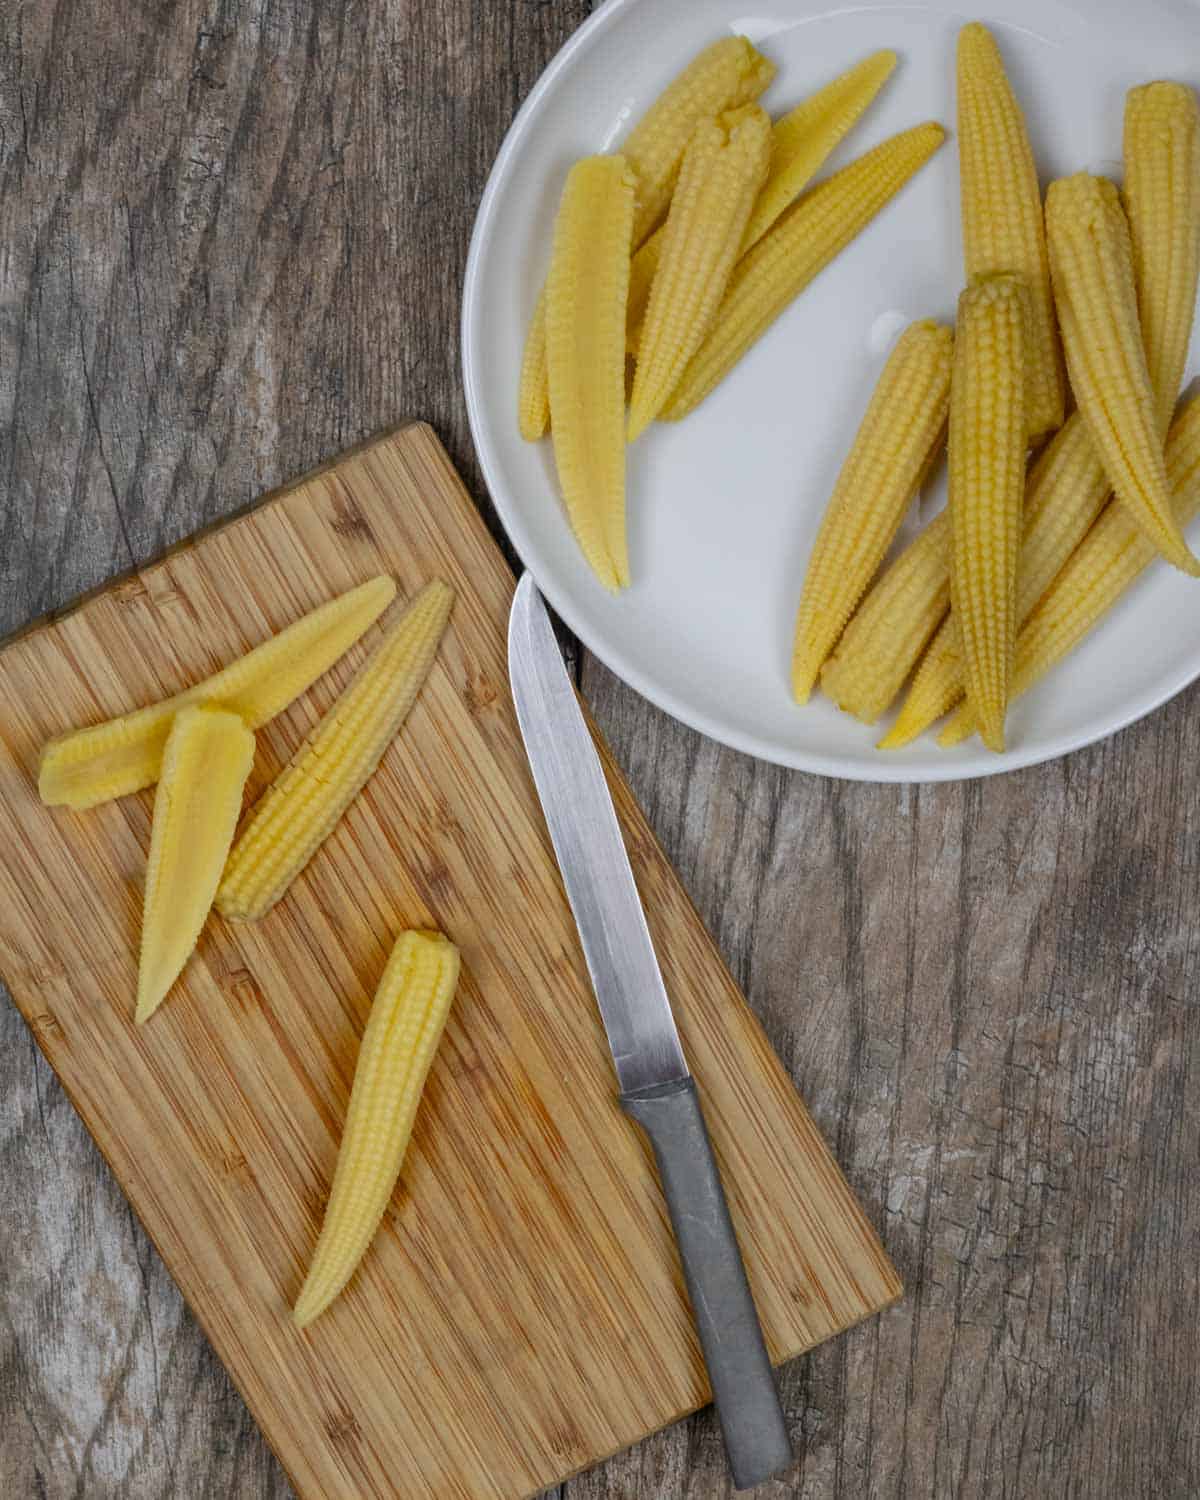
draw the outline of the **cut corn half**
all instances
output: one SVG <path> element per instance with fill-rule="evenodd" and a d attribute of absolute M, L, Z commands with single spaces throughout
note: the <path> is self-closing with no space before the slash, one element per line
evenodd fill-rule
<path fill-rule="evenodd" d="M 808 185 L 825 161 L 863 115 L 897 66 L 896 52 L 881 49 L 861 61 L 807 98 L 776 122 L 772 134 L 770 170 L 748 222 L 742 244 L 742 254 L 751 249 Z"/>
<path fill-rule="evenodd" d="M 883 573 L 862 601 L 821 673 L 822 690 L 843 710 L 866 723 L 874 723 L 893 702 L 932 635 L 944 619 L 949 608 L 951 539 L 949 513 L 944 511 L 932 520 Z"/>
<path fill-rule="evenodd" d="M 1108 481 L 1082 418 L 1075 412 L 1041 453 L 1026 480 L 1017 581 L 1016 609 L 1018 625 L 1023 624 L 1046 589 L 1102 511 L 1109 495 Z M 953 618 L 946 619 L 922 659 L 898 717 L 877 748 L 894 749 L 907 745 L 959 701 L 965 691 L 958 633 Z"/>
<path fill-rule="evenodd" d="M 621 150 L 637 182 L 637 200 L 632 233 L 633 248 L 639 247 L 666 215 L 686 149 L 698 125 L 726 111 L 755 101 L 774 79 L 775 67 L 743 36 L 720 39 L 702 51 L 667 88 L 633 128 Z"/>
<path fill-rule="evenodd" d="M 629 584 L 625 515 L 625 340 L 634 180 L 622 156 L 585 158 L 570 170 L 556 222 L 550 274 L 547 285 L 546 327 L 553 447 L 565 507 L 580 548 L 602 585 L 615 592 Z"/>
<path fill-rule="evenodd" d="M 541 439 L 549 428 L 550 418 L 545 315 L 546 291 L 544 285 L 536 304 L 525 343 L 520 374 L 518 397 L 518 426 L 521 437 L 527 442 L 535 442 Z"/>
<path fill-rule="evenodd" d="M 951 585 L 954 617 L 961 643 L 967 692 L 978 713 L 985 745 L 1001 751 L 1016 630 L 1016 584 L 1027 439 L 1025 374 L 1028 291 L 1021 276 L 1003 274 L 979 278 L 959 297 L 949 428 L 949 504 L 953 542 Z"/>
<path fill-rule="evenodd" d="M 927 320 L 906 328 L 884 367 L 852 447 L 840 473 L 812 550 L 797 617 L 792 662 L 792 690 L 798 703 L 806 703 L 821 668 L 892 543 L 902 519 L 945 438 L 953 351 L 952 330 Z"/>
<path fill-rule="evenodd" d="M 1085 637 L 1142 572 L 1156 559 L 1157 551 L 1116 500 L 1111 502 L 1032 612 L 1018 638 L 1011 692 L 1015 698 L 1037 683 Z M 1175 514 L 1181 526 L 1189 524 L 1200 511 L 1200 397 L 1193 397 L 1181 407 L 1166 443 L 1166 463 Z M 977 722 L 969 704 L 963 704 L 944 729 L 938 743 L 946 748 L 958 744 L 975 731 Z"/>
<path fill-rule="evenodd" d="M 1171 508 L 1156 406 L 1139 324 L 1129 229 L 1115 188 L 1109 180 L 1083 173 L 1052 183 L 1047 200 L 1047 228 L 1053 281 L 1073 389 L 1115 493 L 1147 536 L 1172 563 L 1193 575 L 1200 573 L 1200 564 L 1189 550 Z"/>
<path fill-rule="evenodd" d="M 1129 222 L 1140 325 L 1160 435 L 1167 433 L 1186 365 L 1200 274 L 1200 113 L 1194 91 L 1181 84 L 1161 80 L 1128 91 L 1124 123 L 1124 201 Z"/>
<path fill-rule="evenodd" d="M 457 948 L 438 933 L 406 932 L 398 939 L 375 996 L 362 1039 L 329 1201 L 313 1258 L 292 1316 L 298 1328 L 305 1328 L 331 1305 L 350 1279 L 372 1242 L 399 1178 L 421 1096 L 447 1020 L 457 984 L 460 962 Z"/>
<path fill-rule="evenodd" d="M 630 249 L 640 248 L 666 215 L 687 145 L 698 125 L 730 109 L 753 102 L 767 89 L 775 74 L 775 66 L 755 50 L 746 37 L 725 37 L 702 51 L 664 91 L 632 130 L 621 153 L 633 172 L 637 189 Z M 531 319 L 522 357 L 518 414 L 522 436 L 534 441 L 545 433 L 550 420 L 546 361 L 543 288 Z M 656 262 L 652 257 L 634 269 L 631 282 L 630 352 L 634 352 Z"/>
<path fill-rule="evenodd" d="M 968 281 L 1000 271 L 1022 274 L 1030 291 L 1028 422 L 1031 438 L 1058 429 L 1064 418 L 1065 385 L 1048 265 L 1041 197 L 1036 167 L 1021 110 L 1011 88 L 994 38 L 978 21 L 961 28 L 957 52 L 958 120 L 964 257 Z"/>
<path fill-rule="evenodd" d="M 219 912 L 231 920 L 257 920 L 277 902 L 320 847 L 374 771 L 402 725 L 432 665 L 453 604 L 453 590 L 437 580 L 425 586 L 388 630 L 374 653 L 256 805 L 229 858 L 216 900 Z"/>
<path fill-rule="evenodd" d="M 650 236 L 632 257 L 627 307 L 626 352 L 636 356 L 640 347 L 641 335 L 653 285 L 661 257 L 666 228 L 665 223 Z"/>
<path fill-rule="evenodd" d="M 751 209 L 766 174 L 770 153 L 771 122 L 763 110 L 753 104 L 698 126 L 686 151 L 663 234 L 661 250 L 640 339 L 628 427 L 628 441 L 633 442 L 655 418 L 711 324 L 733 268 Z"/>
<path fill-rule="evenodd" d="M 175 715 L 164 752 L 155 800 L 148 868 L 145 887 L 136 1019 L 142 1025 L 160 1005 L 191 955 L 210 911 L 240 815 L 244 787 L 255 757 L 254 732 L 234 713 L 191 704 Z"/>
<path fill-rule="evenodd" d="M 202 702 L 235 713 L 253 729 L 261 727 L 310 687 L 370 627 L 396 595 L 393 579 L 381 575 L 311 612 L 200 684 L 168 699 L 113 720 L 53 739 L 42 751 L 38 788 L 43 803 L 83 810 L 152 785 L 158 780 L 162 756 L 175 715 L 186 705 Z"/>
<path fill-rule="evenodd" d="M 736 266 L 712 328 L 688 365 L 662 416 L 678 421 L 699 405 L 812 279 L 854 239 L 938 148 L 945 137 L 941 126 L 929 122 L 891 138 L 823 182 L 791 207 Z"/>

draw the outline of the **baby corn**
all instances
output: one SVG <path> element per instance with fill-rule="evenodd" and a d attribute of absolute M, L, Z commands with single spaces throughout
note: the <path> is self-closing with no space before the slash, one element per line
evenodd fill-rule
<path fill-rule="evenodd" d="M 329 1307 L 350 1279 L 374 1237 L 400 1174 L 424 1085 L 442 1035 L 456 989 L 460 964 L 458 950 L 439 933 L 405 932 L 397 942 L 375 996 L 361 1044 L 331 1192 L 316 1249 L 292 1317 L 299 1328 L 306 1327 Z"/>
<path fill-rule="evenodd" d="M 163 755 L 155 803 L 145 892 L 136 1018 L 141 1025 L 156 1011 L 191 955 L 212 905 L 240 814 L 244 787 L 256 753 L 254 734 L 235 713 L 194 705 L 183 708 L 174 718 Z"/>
<path fill-rule="evenodd" d="M 764 110 L 751 105 L 699 126 L 687 148 L 664 230 L 660 256 L 641 335 L 628 426 L 628 441 L 633 442 L 655 418 L 712 323 L 737 255 L 752 206 L 765 177 L 770 155 L 771 124 Z"/>
<path fill-rule="evenodd" d="M 546 331 L 553 446 L 565 506 L 581 550 L 601 583 L 615 592 L 629 584 L 625 518 L 625 336 L 635 179 L 621 156 L 587 158 L 570 169 L 556 224 L 546 303 Z"/>
<path fill-rule="evenodd" d="M 968 280 L 1001 271 L 1022 274 L 1030 291 L 1028 355 L 1028 425 L 1031 438 L 1056 429 L 1063 422 L 1065 393 L 1062 361 L 1052 299 L 1042 209 L 1036 166 L 1019 104 L 1012 91 L 996 43 L 987 28 L 976 21 L 959 32 L 957 59 L 958 111 L 962 218 L 965 265 Z"/>
<path fill-rule="evenodd" d="M 53 739 L 42 751 L 38 791 L 44 804 L 82 810 L 153 785 L 158 779 L 163 752 L 175 715 L 186 705 L 202 702 L 234 712 L 253 729 L 261 727 L 311 686 L 370 627 L 395 596 L 394 580 L 381 575 L 311 612 L 202 683 L 168 699 L 113 720 Z"/>
<path fill-rule="evenodd" d="M 627 307 L 626 351 L 635 356 L 639 350 L 643 325 L 654 281 L 661 257 L 666 228 L 664 224 L 651 235 L 632 257 Z"/>
<path fill-rule="evenodd" d="M 1018 639 L 1012 683 L 1012 697 L 1021 695 L 1042 678 L 1084 638 L 1137 577 L 1154 561 L 1158 552 L 1115 500 L 1111 502 L 1032 612 Z M 1182 406 L 1170 432 L 1166 448 L 1166 465 L 1175 514 L 1180 524 L 1185 526 L 1200 513 L 1200 397 L 1194 397 Z M 964 704 L 944 729 L 937 743 L 946 747 L 956 745 L 973 733 L 976 725 L 970 704 Z"/>
<path fill-rule="evenodd" d="M 1016 581 L 1026 447 L 1025 360 L 1028 294 L 1021 277 L 997 274 L 977 280 L 959 299 L 949 429 L 949 505 L 953 538 L 951 581 L 954 616 L 961 641 L 968 694 L 978 714 L 985 745 L 997 751 L 1004 747 L 1004 723 L 1016 629 Z"/>
<path fill-rule="evenodd" d="M 1073 389 L 1115 494 L 1147 536 L 1171 562 L 1192 575 L 1200 573 L 1200 565 L 1188 549 L 1172 510 L 1163 458 L 1161 434 L 1138 317 L 1130 234 L 1115 187 L 1107 180 L 1082 173 L 1053 183 L 1047 198 L 1047 229 L 1052 275 Z"/>
<path fill-rule="evenodd" d="M 798 703 L 806 703 L 823 665 L 891 544 L 908 507 L 945 438 L 953 351 L 952 330 L 931 321 L 911 324 L 901 337 L 882 372 L 853 445 L 839 475 L 812 552 L 797 617 L 792 664 L 792 688 Z"/>
<path fill-rule="evenodd" d="M 527 442 L 536 442 L 544 436 L 549 427 L 550 417 L 548 375 L 546 356 L 546 327 L 545 318 L 546 290 L 544 285 L 535 306 L 524 348 L 520 374 L 518 396 L 518 426 L 521 437 Z"/>
<path fill-rule="evenodd" d="M 951 538 L 949 513 L 944 511 L 926 526 L 875 583 L 851 619 L 834 652 L 821 670 L 821 688 L 839 707 L 866 723 L 874 723 L 894 700 L 930 638 L 945 617 L 949 607 Z"/>
<path fill-rule="evenodd" d="M 803 101 L 774 124 L 769 172 L 747 225 L 742 244 L 742 254 L 751 249 L 784 212 L 796 200 L 826 160 L 862 116 L 896 67 L 897 54 L 883 49 L 872 54 Z"/>
<path fill-rule="evenodd" d="M 701 52 L 667 88 L 629 134 L 621 151 L 637 179 L 637 200 L 632 235 L 633 247 L 639 247 L 665 216 L 677 181 L 684 152 L 698 125 L 726 111 L 753 102 L 767 89 L 775 74 L 775 67 L 743 36 L 720 39 Z"/>
<path fill-rule="evenodd" d="M 229 858 L 217 897 L 220 914 L 235 920 L 257 920 L 278 901 L 340 820 L 347 807 L 372 775 L 404 721 L 430 669 L 454 602 L 453 590 L 437 580 L 424 587 L 386 633 L 377 649 L 256 805 Z"/>
<path fill-rule="evenodd" d="M 662 415 L 676 421 L 699 405 L 801 291 L 867 225 L 942 143 L 945 134 L 938 124 L 927 123 L 889 139 L 819 185 L 789 209 L 737 265 L 712 328 L 688 366 Z"/>
<path fill-rule="evenodd" d="M 727 110 L 753 102 L 771 83 L 776 69 L 743 37 L 727 37 L 705 48 L 664 91 L 630 133 L 622 154 L 634 173 L 637 190 L 630 249 L 639 249 L 666 214 L 688 142 L 699 124 Z M 522 436 L 534 442 L 544 434 L 550 421 L 546 362 L 545 287 L 532 316 L 523 351 L 517 414 Z M 640 300 L 635 322 L 631 317 L 631 353 L 637 349 L 636 331 L 644 311 L 656 262 L 650 259 L 633 275 L 632 290 Z"/>
<path fill-rule="evenodd" d="M 1108 482 L 1082 418 L 1075 412 L 1040 454 L 1026 481 L 1017 581 L 1016 610 L 1018 625 L 1022 625 L 1038 601 L 1101 512 L 1109 496 Z M 880 749 L 897 749 L 911 742 L 959 701 L 965 690 L 957 626 L 948 617 L 926 651 L 895 723 L 879 745 Z"/>
<path fill-rule="evenodd" d="M 1200 274 L 1200 116 L 1194 91 L 1176 82 L 1154 82 L 1127 93 L 1124 126 L 1124 199 L 1129 225 L 1141 331 L 1160 434 L 1164 434 L 1169 426 L 1185 368 Z"/>

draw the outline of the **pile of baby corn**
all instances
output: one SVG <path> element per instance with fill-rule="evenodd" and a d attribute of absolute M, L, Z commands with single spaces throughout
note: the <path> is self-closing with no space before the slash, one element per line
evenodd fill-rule
<path fill-rule="evenodd" d="M 382 634 L 373 653 L 250 812 L 239 838 L 235 836 L 255 753 L 255 732 L 295 701 L 371 628 L 396 596 L 395 581 L 382 575 L 321 606 L 200 683 L 174 696 L 107 722 L 66 733 L 44 746 L 38 788 L 44 803 L 80 811 L 156 786 L 143 911 L 136 1019 L 142 1025 L 156 1012 L 188 962 L 213 907 L 229 921 L 257 921 L 274 908 L 318 851 L 375 771 L 406 718 L 434 662 L 455 599 L 452 589 L 437 579 L 420 590 Z M 311 1265 L 293 1311 L 302 1328 L 326 1310 L 349 1281 L 378 1228 L 402 1166 L 425 1081 L 449 1013 L 459 974 L 459 952 L 442 934 L 421 930 L 400 934 L 377 990 L 361 1045 L 331 1195 Z"/>
<path fill-rule="evenodd" d="M 757 103 L 776 70 L 744 37 L 728 37 L 699 53 L 634 127 L 619 154 L 584 158 L 568 174 L 555 226 L 549 273 L 532 318 L 521 368 L 517 419 L 522 437 L 535 442 L 550 429 L 564 503 L 578 543 L 598 579 L 614 592 L 630 584 L 625 511 L 625 446 L 657 419 L 677 421 L 698 406 L 799 293 L 858 235 L 942 143 L 945 132 L 935 123 L 923 123 L 884 142 L 804 194 L 823 162 L 862 115 L 895 68 L 895 53 L 875 52 L 774 123 Z"/>
<path fill-rule="evenodd" d="M 1200 508 L 1200 396 L 1176 407 L 1190 339 L 1200 265 L 1200 120 L 1193 91 L 1175 82 L 1155 82 L 1129 91 L 1124 114 L 1124 187 L 1084 172 L 1051 184 L 1044 205 L 1025 125 L 994 40 L 982 24 L 961 31 L 957 59 L 962 215 L 967 280 L 953 329 L 917 322 L 902 335 L 881 376 L 818 533 L 803 590 L 793 648 L 793 691 L 803 704 L 817 681 L 842 709 L 873 724 L 912 678 L 899 715 L 879 747 L 900 748 L 953 709 L 938 743 L 953 746 L 977 730 L 988 749 L 1004 750 L 1006 707 L 1069 653 L 1158 554 L 1191 575 L 1200 569 L 1181 532 Z M 948 431 L 950 505 L 876 578 L 905 513 L 940 451 Z M 1063 355 L 1076 410 L 1068 417 Z"/>

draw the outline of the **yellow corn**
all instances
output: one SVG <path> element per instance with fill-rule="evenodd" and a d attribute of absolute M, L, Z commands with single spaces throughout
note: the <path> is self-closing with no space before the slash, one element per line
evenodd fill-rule
<path fill-rule="evenodd" d="M 626 350 L 635 357 L 640 347 L 642 330 L 651 292 L 661 257 L 666 227 L 664 224 L 651 235 L 633 256 L 631 261 L 627 313 Z"/>
<path fill-rule="evenodd" d="M 863 115 L 893 71 L 898 60 L 894 51 L 883 50 L 873 53 L 809 97 L 776 122 L 773 130 L 770 169 L 743 236 L 742 254 L 749 250 L 793 203 L 833 151 Z"/>
<path fill-rule="evenodd" d="M 806 703 L 820 670 L 895 537 L 904 515 L 945 438 L 954 337 L 950 329 L 928 320 L 912 324 L 900 338 L 882 372 L 853 445 L 839 475 L 811 554 L 796 623 L 792 663 L 792 686 L 797 702 Z"/>
<path fill-rule="evenodd" d="M 1023 624 L 1043 593 L 1099 515 L 1109 496 L 1108 482 L 1083 420 L 1075 412 L 1040 454 L 1026 481 L 1017 582 L 1016 610 L 1018 625 Z M 948 617 L 926 651 L 895 723 L 878 745 L 882 750 L 905 746 L 957 703 L 965 691 L 957 627 Z"/>
<path fill-rule="evenodd" d="M 546 330 L 545 317 L 546 289 L 543 285 L 533 313 L 523 352 L 518 391 L 518 426 L 521 437 L 527 442 L 536 442 L 544 436 L 549 427 L 550 417 L 548 375 L 546 356 Z"/>
<path fill-rule="evenodd" d="M 1163 554 L 1186 573 L 1200 574 L 1200 565 L 1190 552 L 1171 509 L 1156 408 L 1139 323 L 1129 230 L 1115 187 L 1108 180 L 1081 173 L 1051 184 L 1047 200 L 1047 228 L 1052 274 L 1073 389 L 1116 496 Z"/>
<path fill-rule="evenodd" d="M 236 714 L 193 704 L 177 713 L 164 750 L 156 795 L 145 889 L 136 1021 L 143 1024 L 160 1005 L 191 955 L 212 905 L 240 815 L 244 787 L 256 753 L 254 734 Z"/>
<path fill-rule="evenodd" d="M 723 38 L 702 51 L 664 91 L 632 130 L 621 153 L 634 173 L 637 191 L 630 247 L 637 250 L 666 215 L 688 142 L 700 123 L 758 98 L 772 82 L 776 68 L 742 36 Z M 544 288 L 532 317 L 523 352 L 518 407 L 522 436 L 534 441 L 545 433 L 550 420 L 545 352 Z M 636 298 L 636 317 L 630 317 L 630 352 L 636 352 L 637 336 L 657 261 L 647 260 L 633 272 L 630 299 Z"/>
<path fill-rule="evenodd" d="M 1128 91 L 1124 125 L 1124 200 L 1128 218 L 1141 331 L 1160 434 L 1168 429 L 1187 360 L 1200 271 L 1200 113 L 1194 92 L 1180 83 L 1159 81 Z"/>
<path fill-rule="evenodd" d="M 615 592 L 629 583 L 625 517 L 625 336 L 634 181 L 623 157 L 587 157 L 570 169 L 556 223 L 546 306 L 547 351 L 554 455 L 567 513 L 584 556 L 603 585 Z"/>
<path fill-rule="evenodd" d="M 700 122 L 754 101 L 767 89 L 775 74 L 775 66 L 760 54 L 744 36 L 722 38 L 702 51 L 665 90 L 629 134 L 621 151 L 636 177 L 637 198 L 632 237 L 636 249 L 665 216 L 674 190 L 685 150 Z"/>
<path fill-rule="evenodd" d="M 1200 138 L 1195 94 L 1179 84 L 1155 83 L 1129 91 L 1125 119 L 1125 200 L 1129 216 L 1140 323 L 1160 431 L 1168 427 L 1186 361 L 1196 295 L 1200 222 Z M 1021 626 L 1102 511 L 1110 493 L 1107 476 L 1082 415 L 1073 413 L 1034 466 L 1027 486 L 1018 577 L 1017 616 Z M 948 621 L 928 648 L 896 723 L 879 747 L 892 749 L 910 742 L 962 697 L 962 672 L 956 630 Z"/>
<path fill-rule="evenodd" d="M 1027 392 L 1029 436 L 1036 437 L 1059 428 L 1064 418 L 1065 383 L 1050 282 L 1041 198 L 1036 167 L 1020 106 L 1015 98 L 994 39 L 986 27 L 976 21 L 959 32 L 957 59 L 958 115 L 964 260 L 968 280 L 1000 271 L 1022 274 L 1029 289 L 1028 388 Z"/>
<path fill-rule="evenodd" d="M 1028 690 L 1074 649 L 1131 584 L 1157 557 L 1157 551 L 1115 499 L 1110 503 L 1031 614 L 1018 639 L 1012 683 L 1013 698 Z M 1166 465 L 1174 512 L 1182 527 L 1200 514 L 1200 397 L 1193 397 L 1180 408 L 1166 444 Z M 943 731 L 937 743 L 946 747 L 958 744 L 976 730 L 976 723 L 969 704 L 963 704 Z"/>
<path fill-rule="evenodd" d="M 802 102 L 773 125 L 769 171 L 749 218 L 741 243 L 739 258 L 750 250 L 800 194 L 830 154 L 866 110 L 897 64 L 895 52 L 877 51 Z M 634 354 L 638 351 L 643 321 L 662 246 L 663 226 L 641 244 L 632 259 L 628 314 L 627 348 Z"/>
<path fill-rule="evenodd" d="M 156 783 L 164 749 L 175 715 L 188 704 L 202 702 L 234 712 L 254 729 L 261 727 L 312 685 L 374 622 L 395 596 L 395 583 L 382 575 L 318 608 L 195 687 L 153 705 L 112 720 L 56 738 L 44 747 L 39 774 L 39 794 L 46 805 L 65 805 L 80 811 Z"/>
<path fill-rule="evenodd" d="M 764 110 L 751 105 L 699 125 L 687 149 L 663 234 L 663 242 L 640 340 L 628 428 L 628 441 L 633 442 L 652 422 L 711 325 L 737 255 L 752 206 L 766 174 L 770 153 L 771 124 Z"/>
<path fill-rule="evenodd" d="M 967 691 L 979 714 L 985 745 L 1001 751 L 1016 626 L 1016 583 L 1026 449 L 1025 385 L 1028 294 L 1022 277 L 999 273 L 976 281 L 959 297 L 949 435 L 949 505 L 953 538 L 951 585 L 954 616 L 961 642 Z"/>
<path fill-rule="evenodd" d="M 712 329 L 688 365 L 662 416 L 677 421 L 699 405 L 791 302 L 872 219 L 945 140 L 942 128 L 931 121 L 889 139 L 817 186 L 791 207 L 736 266 Z"/>
<path fill-rule="evenodd" d="M 399 1177 L 423 1089 L 448 1017 L 461 965 L 457 948 L 438 933 L 406 932 L 398 939 L 375 996 L 362 1039 L 329 1201 L 311 1265 L 293 1312 L 294 1322 L 302 1329 L 325 1311 L 347 1284 L 371 1244 Z"/>
<path fill-rule="evenodd" d="M 217 909 L 230 920 L 257 920 L 275 904 L 332 831 L 355 796 L 370 778 L 404 721 L 430 669 L 453 604 L 453 590 L 437 580 L 424 587 L 385 634 L 379 646 L 256 805 L 229 858 L 217 897 Z"/>
<path fill-rule="evenodd" d="M 821 688 L 843 710 L 871 724 L 891 705 L 934 631 L 947 614 L 950 599 L 949 568 L 951 548 L 950 516 L 943 511 L 908 545 L 868 592 L 821 671 Z"/>

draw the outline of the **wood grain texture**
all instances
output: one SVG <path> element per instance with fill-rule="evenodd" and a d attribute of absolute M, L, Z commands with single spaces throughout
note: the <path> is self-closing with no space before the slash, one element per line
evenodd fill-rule
<path fill-rule="evenodd" d="M 418 423 L 379 440 L 0 650 L 0 848 L 0 968 L 22 1013 L 304 1500 L 368 1500 L 392 1495 L 517 1500 L 616 1451 L 707 1401 L 707 1383 L 648 1147 L 620 1112 L 607 1046 L 505 685 L 507 624 L 514 579 L 429 428 Z M 285 899 L 257 924 L 211 922 L 164 1006 L 144 1028 L 133 1024 L 140 911 L 152 792 L 78 814 L 42 807 L 35 791 L 40 746 L 72 725 L 101 721 L 196 681 L 320 602 L 381 573 L 396 576 L 402 600 L 438 576 L 458 593 L 448 633 L 399 741 Z M 691 1067 L 701 1090 L 770 1351 L 782 1360 L 894 1301 L 900 1288 L 868 1225 L 615 770 L 613 793 Z M 414 926 L 452 935 L 465 967 L 425 1095 L 399 1190 L 349 1293 L 303 1335 L 289 1318 L 324 1212 L 365 1015 L 396 933 Z M 248 796 L 255 799 L 363 661 L 386 617 L 314 689 L 264 730 Z"/>
<path fill-rule="evenodd" d="M 789 1367 L 784 1383 L 801 1463 L 770 1495 L 818 1500 L 1190 1500 L 1200 1491 L 1200 1385 L 1193 1333 L 1200 1319 L 1200 1127 L 1195 899 L 1200 689 L 1105 745 L 989 785 L 903 790 L 832 784 L 762 766 L 708 744 L 587 663 L 583 687 L 650 820 L 895 1257 L 909 1291 L 899 1307 Z M 106 0 L 10 0 L 0 7 L 0 631 L 8 631 L 411 411 L 430 416 L 488 515 L 470 450 L 458 373 L 458 290 L 474 208 L 503 131 L 543 65 L 589 11 L 583 0 L 132 0 L 115 15 Z M 0 1007 L 0 1163 L 9 1205 L 0 1223 L 0 1494 L 51 1500 L 285 1500 L 286 1483 L 13 1007 Z M 713 1416 L 705 1412 L 564 1487 L 567 1500 L 724 1500 L 728 1493 Z"/>

